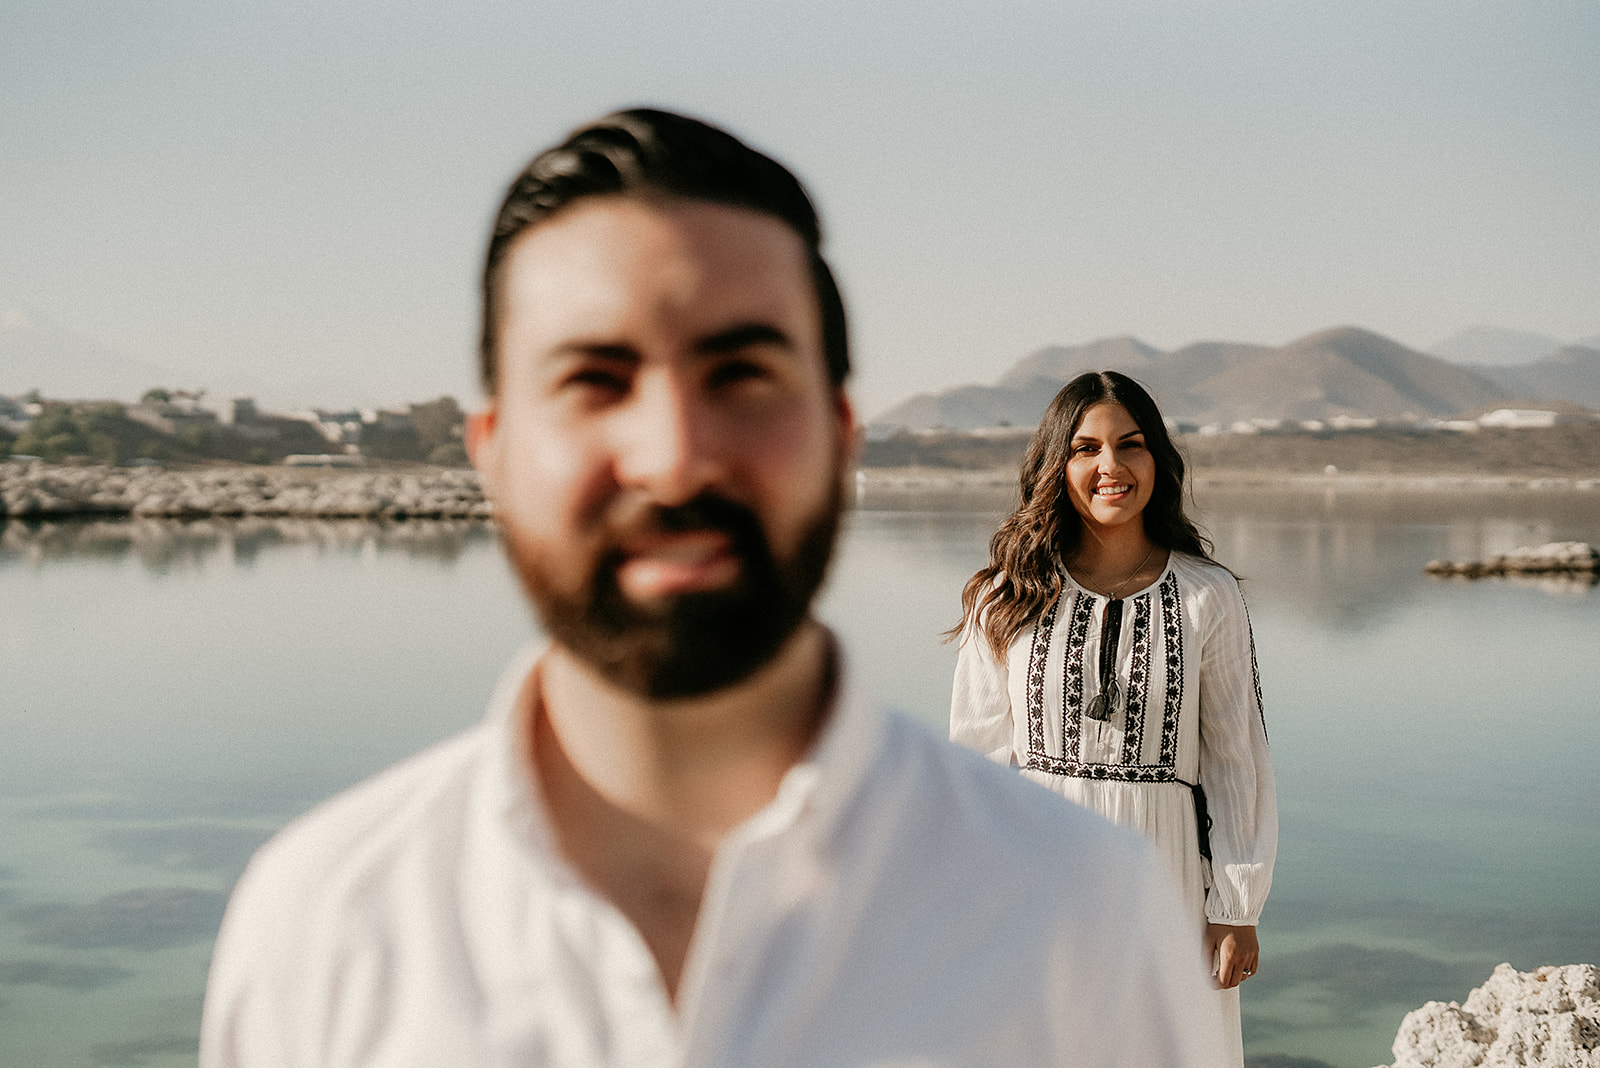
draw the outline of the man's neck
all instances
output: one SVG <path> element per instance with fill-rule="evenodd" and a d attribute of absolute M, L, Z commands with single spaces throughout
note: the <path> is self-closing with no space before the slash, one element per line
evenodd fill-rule
<path fill-rule="evenodd" d="M 729 831 L 773 799 L 784 774 L 805 755 L 819 733 L 829 703 L 831 639 L 819 625 L 808 622 L 756 675 L 728 689 L 700 698 L 656 701 L 620 690 L 560 646 L 552 647 L 530 680 L 523 703 L 529 750 L 552 825 L 565 854 L 586 879 L 634 922 L 649 945 L 674 997 L 715 849 Z"/>

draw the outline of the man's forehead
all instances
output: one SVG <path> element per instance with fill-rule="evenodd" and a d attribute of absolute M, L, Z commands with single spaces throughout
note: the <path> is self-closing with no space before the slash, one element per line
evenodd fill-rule
<path fill-rule="evenodd" d="M 585 245 L 607 239 L 641 247 L 673 237 L 691 237 L 697 245 L 735 249 L 742 246 L 783 248 L 805 259 L 807 254 L 803 239 L 790 225 L 778 217 L 756 209 L 715 201 L 658 194 L 618 193 L 582 197 L 524 229 L 510 244 L 511 256 L 532 246 L 554 246 L 570 255 Z"/>
<path fill-rule="evenodd" d="M 513 244 L 503 264 L 503 311 L 508 329 L 531 316 L 545 326 L 576 326 L 584 317 L 671 310 L 717 313 L 722 307 L 784 317 L 804 306 L 810 319 L 817 306 L 806 249 L 798 234 L 779 219 L 753 210 L 704 201 L 609 196 L 587 198 L 530 228 Z"/>

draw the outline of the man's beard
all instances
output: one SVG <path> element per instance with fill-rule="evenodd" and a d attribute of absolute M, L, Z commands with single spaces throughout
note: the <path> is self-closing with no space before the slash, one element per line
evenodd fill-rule
<path fill-rule="evenodd" d="M 606 524 L 590 557 L 588 572 L 576 589 L 552 578 L 547 560 L 534 547 L 521 547 L 511 530 L 504 539 L 508 554 L 551 637 L 616 685 L 651 699 L 668 699 L 704 695 L 742 681 L 767 664 L 804 620 L 827 571 L 843 508 L 837 477 L 823 508 L 812 517 L 792 558 L 776 560 L 758 517 L 748 507 L 708 492 L 674 508 L 651 506 L 635 517 Z M 626 540 L 646 533 L 713 530 L 726 536 L 740 568 L 735 582 L 727 588 L 666 596 L 647 606 L 630 600 L 617 583 Z"/>

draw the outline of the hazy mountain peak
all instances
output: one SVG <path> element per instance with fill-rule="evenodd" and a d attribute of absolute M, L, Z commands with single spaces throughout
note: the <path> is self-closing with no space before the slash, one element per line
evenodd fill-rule
<path fill-rule="evenodd" d="M 1519 331 L 1480 323 L 1462 330 L 1427 348 L 1428 353 L 1456 363 L 1477 364 L 1496 366 L 1519 366 L 1537 362 L 1562 347 L 1560 340 L 1541 334 Z"/>
<path fill-rule="evenodd" d="M 1553 407 L 1556 401 L 1565 401 L 1592 409 L 1600 409 L 1600 338 L 1587 343 L 1564 346 L 1532 364 L 1508 366 L 1480 365 L 1473 368 L 1519 398 L 1524 398 Z"/>
<path fill-rule="evenodd" d="M 1166 354 L 1130 335 L 1121 335 L 1099 339 L 1075 346 L 1047 346 L 1021 359 L 1001 376 L 997 384 L 1001 386 L 1023 385 L 1041 379 L 1063 383 L 1082 373 L 1112 369 L 1134 374 Z"/>
<path fill-rule="evenodd" d="M 1482 374 L 1410 348 L 1360 325 L 1341 325 L 1310 333 L 1279 347 L 1229 342 L 1194 343 L 1169 354 L 1130 337 L 1105 338 L 1080 346 L 1051 346 L 1022 358 L 991 387 L 973 386 L 921 395 L 887 411 L 874 422 L 881 426 L 976 428 L 1000 425 L 1033 426 L 1057 389 L 1076 374 L 1110 367 L 1130 373 L 1150 389 L 1169 418 L 1204 425 L 1255 419 L 1324 420 L 1339 416 L 1405 419 L 1450 416 L 1507 402 L 1515 395 Z M 1586 368 L 1584 353 L 1578 352 L 1573 362 Z"/>
<path fill-rule="evenodd" d="M 1287 352 L 1315 348 L 1327 348 L 1343 352 L 1382 349 L 1405 349 L 1399 343 L 1366 328 L 1354 325 L 1339 325 L 1314 332 L 1286 343 L 1281 350 Z"/>

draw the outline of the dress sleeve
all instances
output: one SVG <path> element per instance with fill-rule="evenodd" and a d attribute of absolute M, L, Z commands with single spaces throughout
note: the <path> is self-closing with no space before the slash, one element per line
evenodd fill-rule
<path fill-rule="evenodd" d="M 1256 925 L 1270 887 L 1277 843 L 1277 811 L 1274 779 L 1262 708 L 1258 675 L 1249 617 L 1236 582 L 1229 576 L 1216 591 L 1219 617 L 1204 641 L 1200 666 L 1200 778 L 1213 822 L 1210 834 L 1213 884 L 1207 895 L 1206 916 L 1210 922 L 1235 925 Z"/>
<path fill-rule="evenodd" d="M 1008 674 L 1006 664 L 996 660 L 985 637 L 975 625 L 969 622 L 962 632 L 953 684 L 950 719 L 950 740 L 1002 764 L 1015 765 L 1013 727 L 1008 688 Z"/>

